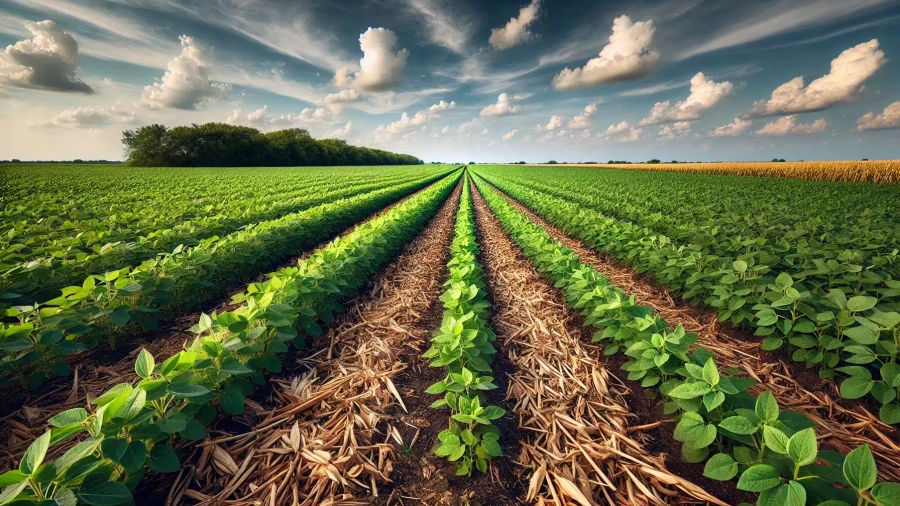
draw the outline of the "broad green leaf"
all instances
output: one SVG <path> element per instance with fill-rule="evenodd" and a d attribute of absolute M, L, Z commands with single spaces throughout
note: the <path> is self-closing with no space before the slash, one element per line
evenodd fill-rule
<path fill-rule="evenodd" d="M 696 381 L 698 382 L 683 383 L 672 389 L 668 394 L 669 397 L 679 399 L 693 399 L 702 396 L 710 391 L 709 385 L 704 382 Z"/>
<path fill-rule="evenodd" d="M 737 486 L 738 489 L 752 492 L 761 492 L 778 486 L 781 482 L 780 475 L 776 469 L 766 464 L 759 464 L 751 467 L 744 471 L 740 477 Z"/>
<path fill-rule="evenodd" d="M 723 453 L 719 453 L 711 457 L 706 463 L 703 474 L 709 478 L 721 481 L 729 481 L 737 475 L 738 469 L 737 464 L 731 456 Z"/>
<path fill-rule="evenodd" d="M 765 424 L 763 428 L 764 441 L 767 447 L 773 451 L 780 454 L 787 455 L 788 451 L 789 438 L 780 430 Z"/>
<path fill-rule="evenodd" d="M 863 397 L 871 390 L 874 383 L 872 380 L 856 376 L 852 376 L 843 381 L 840 386 L 840 393 L 843 398 L 850 399 L 857 399 Z"/>
<path fill-rule="evenodd" d="M 850 452 L 845 458 L 843 468 L 843 472 L 849 484 L 857 491 L 862 491 L 870 489 L 875 483 L 877 479 L 877 470 L 875 461 L 870 449 L 866 443 Z"/>
<path fill-rule="evenodd" d="M 51 432 L 47 430 L 30 445 L 21 459 L 19 468 L 21 472 L 27 475 L 32 475 L 43 462 L 50 444 Z"/>
<path fill-rule="evenodd" d="M 757 415 L 762 420 L 769 423 L 774 422 L 778 420 L 779 412 L 779 406 L 773 394 L 769 391 L 765 391 L 757 398 L 755 406 L 755 411 Z"/>
<path fill-rule="evenodd" d="M 809 465 L 815 461 L 818 450 L 816 436 L 813 429 L 805 429 L 795 434 L 789 439 L 788 448 L 788 454 L 795 463 L 801 466 Z"/>
<path fill-rule="evenodd" d="M 131 492 L 125 484 L 120 482 L 110 481 L 95 485 L 82 487 L 77 496 L 80 501 L 93 506 L 114 506 L 131 502 L 132 498 Z"/>
<path fill-rule="evenodd" d="M 716 365 L 714 360 L 711 357 L 705 364 L 703 370 L 703 380 L 710 385 L 715 386 L 719 383 L 719 373 Z"/>
<path fill-rule="evenodd" d="M 873 497 L 879 502 L 881 506 L 900 506 L 900 483 L 892 483 L 879 483 L 874 486 L 871 491 Z"/>
<path fill-rule="evenodd" d="M 150 469 L 159 473 L 170 473 L 179 471 L 181 467 L 179 460 L 177 456 L 168 445 L 162 444 L 158 444 L 153 447 L 148 456 L 147 460 L 147 464 Z"/>
<path fill-rule="evenodd" d="M 135 362 L 135 370 L 138 376 L 144 379 L 147 379 L 151 377 L 155 366 L 155 361 L 153 356 L 146 349 L 142 348 Z"/>
<path fill-rule="evenodd" d="M 741 416 L 733 416 L 724 419 L 719 423 L 719 427 L 735 434 L 744 435 L 754 434 L 758 431 L 758 427 L 751 422 L 748 418 Z"/>
<path fill-rule="evenodd" d="M 48 420 L 49 425 L 56 427 L 62 427 L 82 423 L 88 418 L 88 412 L 82 408 L 73 408 L 62 412 L 54 416 Z"/>
<path fill-rule="evenodd" d="M 847 309 L 853 312 L 861 312 L 870 309 L 876 305 L 878 301 L 875 297 L 865 296 L 854 296 L 847 301 Z"/>

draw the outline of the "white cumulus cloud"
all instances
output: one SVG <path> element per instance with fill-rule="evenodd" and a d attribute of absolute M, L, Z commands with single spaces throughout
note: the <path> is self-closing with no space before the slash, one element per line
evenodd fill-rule
<path fill-rule="evenodd" d="M 479 124 L 480 122 L 477 117 L 471 120 L 462 124 L 458 128 L 458 133 L 462 134 L 467 132 Z"/>
<path fill-rule="evenodd" d="M 610 125 L 603 134 L 608 136 L 623 132 L 629 130 L 630 126 L 627 121 L 623 121 L 617 124 Z"/>
<path fill-rule="evenodd" d="M 267 106 L 263 107 L 246 113 L 241 109 L 233 110 L 226 119 L 226 123 L 265 128 L 276 128 L 291 127 L 299 125 L 318 124 L 322 124 L 335 121 L 334 113 L 330 109 L 324 108 L 305 108 L 298 114 L 285 114 L 277 116 L 269 116 Z"/>
<path fill-rule="evenodd" d="M 194 39 L 186 35 L 182 35 L 179 39 L 182 46 L 182 53 L 168 63 L 168 69 L 162 79 L 151 85 L 145 87 L 140 104 L 153 109 L 170 108 L 188 110 L 192 110 L 209 100 L 225 98 L 230 95 L 232 89 L 230 85 L 211 82 L 209 78 L 210 74 L 210 69 L 205 57 L 205 51 L 195 43 Z"/>
<path fill-rule="evenodd" d="M 562 127 L 563 120 L 562 116 L 555 115 L 554 114 L 546 125 L 538 125 L 532 130 L 535 132 L 551 131 Z"/>
<path fill-rule="evenodd" d="M 335 75 L 335 83 L 342 88 L 352 88 L 364 91 L 384 91 L 396 88 L 402 82 L 402 71 L 405 66 L 409 53 L 407 49 L 397 50 L 398 39 L 395 33 L 387 28 L 370 28 L 360 36 L 360 46 L 363 52 L 363 57 L 359 62 L 360 69 L 354 73 L 347 67 L 339 68 Z"/>
<path fill-rule="evenodd" d="M 626 134 L 615 139 L 618 142 L 626 143 L 639 141 L 642 137 L 643 129 L 631 127 L 630 126 Z"/>
<path fill-rule="evenodd" d="M 32 33 L 32 38 L 18 41 L 16 44 L 7 46 L 0 54 L 0 83 L 16 87 L 41 89 L 50 91 L 67 92 L 94 93 L 93 89 L 77 77 L 78 44 L 70 34 L 64 31 L 51 20 L 36 22 L 26 22 L 25 27 Z"/>
<path fill-rule="evenodd" d="M 361 95 L 356 89 L 344 89 L 339 92 L 326 95 L 324 99 L 324 102 L 329 105 L 340 105 L 354 102 L 360 100 Z"/>
<path fill-rule="evenodd" d="M 668 101 L 656 103 L 651 110 L 649 116 L 641 121 L 640 126 L 664 123 L 672 123 L 682 121 L 692 121 L 700 118 L 703 112 L 713 107 L 732 92 L 734 88 L 733 84 L 727 81 L 716 83 L 700 72 L 691 79 L 690 94 L 686 99 L 673 105 Z"/>
<path fill-rule="evenodd" d="M 881 114 L 876 115 L 872 112 L 868 112 L 857 121 L 857 130 L 860 131 L 886 129 L 896 129 L 900 128 L 900 100 L 886 107 Z"/>
<path fill-rule="evenodd" d="M 713 137 L 732 136 L 737 136 L 752 124 L 752 121 L 741 119 L 743 118 L 735 118 L 733 122 L 727 125 L 718 127 L 709 133 L 709 136 Z"/>
<path fill-rule="evenodd" d="M 449 109 L 456 108 L 455 102 L 447 102 L 442 100 L 440 102 L 420 111 L 411 116 L 404 112 L 399 120 L 391 123 L 386 126 L 379 126 L 376 130 L 377 133 L 398 134 L 423 126 L 432 121 L 440 117 L 440 113 Z"/>
<path fill-rule="evenodd" d="M 503 50 L 508 49 L 528 40 L 533 36 L 528 29 L 529 25 L 538 17 L 540 10 L 540 0 L 533 0 L 530 4 L 521 8 L 517 17 L 511 18 L 503 28 L 496 28 L 492 29 L 489 42 L 494 49 L 499 50 Z"/>
<path fill-rule="evenodd" d="M 481 110 L 480 115 L 483 118 L 487 117 L 513 115 L 517 113 L 519 109 L 518 106 L 512 105 L 510 98 L 507 93 L 501 93 L 498 98 L 497 102 L 486 107 Z"/>
<path fill-rule="evenodd" d="M 824 119 L 818 119 L 811 123 L 804 124 L 798 122 L 796 116 L 791 115 L 782 117 L 772 122 L 768 123 L 762 128 L 754 133 L 758 136 L 784 136 L 789 135 L 818 133 L 824 131 L 829 123 Z"/>
<path fill-rule="evenodd" d="M 573 119 L 568 122 L 567 127 L 573 129 L 586 129 L 591 127 L 592 123 L 590 119 L 597 111 L 596 103 L 592 103 L 588 105 L 580 115 L 576 115 Z"/>
<path fill-rule="evenodd" d="M 518 135 L 519 131 L 518 129 L 515 129 L 511 131 L 506 133 L 502 136 L 502 140 L 504 141 L 508 141 L 512 139 Z"/>
<path fill-rule="evenodd" d="M 665 125 L 660 128 L 657 139 L 660 141 L 669 141 L 687 136 L 691 130 L 691 124 L 687 121 L 682 121 L 669 125 Z"/>
<path fill-rule="evenodd" d="M 744 117 L 758 117 L 819 111 L 829 108 L 838 103 L 846 101 L 856 94 L 863 82 L 874 74 L 887 63 L 884 52 L 880 50 L 878 41 L 874 39 L 844 51 L 831 62 L 830 72 L 804 86 L 804 77 L 797 77 L 775 89 L 769 99 L 756 102 Z"/>
<path fill-rule="evenodd" d="M 134 123 L 137 119 L 134 112 L 119 111 L 115 107 L 93 106 L 87 107 L 78 107 L 66 110 L 55 117 L 41 124 L 43 126 L 59 127 L 88 128 L 117 124 L 127 124 Z"/>
<path fill-rule="evenodd" d="M 556 90 L 571 90 L 638 79 L 652 73 L 660 59 L 660 52 L 651 48 L 655 30 L 652 20 L 633 23 L 628 16 L 620 16 L 614 20 L 612 34 L 609 38 L 609 43 L 600 50 L 599 56 L 588 61 L 584 66 L 573 70 L 566 68 L 553 78 L 552 84 Z"/>
<path fill-rule="evenodd" d="M 352 133 L 352 121 L 350 121 L 342 128 L 334 131 L 327 135 L 326 138 L 333 138 L 338 139 L 345 138 Z"/>

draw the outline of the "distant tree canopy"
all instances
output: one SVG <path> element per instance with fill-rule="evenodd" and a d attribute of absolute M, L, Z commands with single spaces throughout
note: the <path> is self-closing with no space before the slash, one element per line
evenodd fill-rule
<path fill-rule="evenodd" d="M 307 130 L 296 128 L 273 131 L 265 133 L 253 128 L 220 123 L 206 124 L 169 128 L 163 125 L 155 124 L 123 132 L 122 142 L 125 146 L 126 162 L 132 166 L 179 166 L 183 167 L 252 166 L 325 166 L 348 165 L 410 165 L 424 163 L 417 157 L 375 149 L 353 146 L 340 139 L 313 139 Z"/>

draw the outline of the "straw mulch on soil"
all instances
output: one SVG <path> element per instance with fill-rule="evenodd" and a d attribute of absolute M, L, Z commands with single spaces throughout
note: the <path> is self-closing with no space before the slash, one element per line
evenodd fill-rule
<path fill-rule="evenodd" d="M 392 404 L 407 409 L 394 380 L 408 365 L 400 358 L 411 341 L 424 339 L 441 321 L 434 318 L 432 308 L 438 307 L 460 191 L 459 187 L 428 226 L 376 280 L 370 294 L 356 299 L 315 344 L 323 349 L 299 362 L 309 373 L 277 381 L 270 400 L 263 403 L 267 412 L 256 427 L 243 435 L 224 437 L 202 443 L 203 449 L 197 465 L 183 473 L 174 487 L 169 504 L 198 501 L 203 504 L 317 505 L 348 505 L 367 504 L 367 496 L 379 496 L 381 487 L 390 482 L 396 455 L 395 446 L 415 447 L 415 437 L 405 425 L 399 425 L 384 413 Z"/>
<path fill-rule="evenodd" d="M 625 505 L 708 503 L 727 505 L 696 485 L 667 471 L 662 457 L 654 457 L 634 438 L 632 422 L 635 418 L 626 400 L 628 387 L 598 362 L 599 349 L 580 340 L 580 317 L 566 307 L 560 294 L 547 283 L 510 240 L 476 190 L 474 201 L 484 264 L 495 311 L 491 326 L 509 351 L 509 360 L 516 368 L 516 374 L 511 377 L 507 397 L 515 401 L 514 410 L 520 419 L 521 453 L 518 460 L 530 473 L 527 502 L 552 506 L 612 504 Z"/>
<path fill-rule="evenodd" d="M 842 399 L 835 383 L 821 379 L 813 371 L 807 370 L 801 364 L 789 362 L 775 353 L 761 351 L 759 338 L 718 322 L 715 311 L 695 307 L 681 300 L 675 301 L 668 290 L 657 285 L 631 268 L 603 253 L 595 252 L 556 228 L 504 193 L 496 190 L 519 210 L 546 229 L 555 239 L 575 252 L 582 262 L 593 267 L 626 293 L 635 295 L 639 304 L 650 306 L 671 326 L 683 325 L 686 331 L 699 334 L 698 344 L 713 352 L 719 365 L 741 371 L 758 382 L 757 394 L 764 388 L 773 392 L 782 408 L 800 412 L 820 426 L 816 430 L 820 443 L 844 454 L 867 442 L 877 461 L 880 480 L 900 482 L 900 431 L 882 422 L 861 402 Z"/>

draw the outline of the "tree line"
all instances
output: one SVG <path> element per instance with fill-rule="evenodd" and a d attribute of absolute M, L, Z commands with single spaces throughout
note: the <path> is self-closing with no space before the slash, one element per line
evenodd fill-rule
<path fill-rule="evenodd" d="M 199 124 L 169 128 L 158 123 L 123 132 L 122 141 L 125 147 L 125 157 L 127 165 L 152 167 L 165 166 L 179 167 L 258 166 L 332 166 L 355 165 L 403 165 L 422 164 L 423 161 L 414 156 L 389 152 L 370 148 L 353 146 L 340 139 L 313 139 L 306 129 L 295 128 L 272 131 L 264 133 L 254 128 L 220 123 Z"/>

